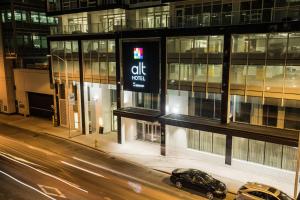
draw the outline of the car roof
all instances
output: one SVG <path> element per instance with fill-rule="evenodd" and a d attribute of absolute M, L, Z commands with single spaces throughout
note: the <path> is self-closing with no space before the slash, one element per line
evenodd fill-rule
<path fill-rule="evenodd" d="M 259 191 L 267 193 L 272 195 L 277 196 L 279 195 L 281 191 L 271 186 L 265 185 L 265 184 L 249 182 L 250 183 L 245 184 L 244 187 L 246 187 L 248 191 Z"/>
<path fill-rule="evenodd" d="M 201 171 L 197 169 L 187 168 L 180 168 L 175 170 L 177 171 L 175 172 L 182 173 L 198 173 L 205 174 L 203 173 L 207 174 L 206 173 Z"/>

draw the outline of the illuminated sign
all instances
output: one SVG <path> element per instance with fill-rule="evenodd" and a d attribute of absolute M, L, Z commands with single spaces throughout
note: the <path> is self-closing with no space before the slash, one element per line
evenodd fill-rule
<path fill-rule="evenodd" d="M 123 43 L 123 70 L 124 90 L 139 92 L 152 93 L 159 93 L 159 42 L 155 42 L 151 41 L 152 42 L 129 42 Z"/>
<path fill-rule="evenodd" d="M 143 48 L 134 48 L 134 59 L 136 60 L 143 59 Z"/>

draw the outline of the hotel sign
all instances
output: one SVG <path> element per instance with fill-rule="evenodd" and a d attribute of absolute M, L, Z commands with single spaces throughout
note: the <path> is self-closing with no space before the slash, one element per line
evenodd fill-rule
<path fill-rule="evenodd" d="M 139 92 L 152 93 L 159 93 L 159 42 L 150 41 L 152 42 L 127 42 L 123 43 L 123 70 L 124 90 Z"/>

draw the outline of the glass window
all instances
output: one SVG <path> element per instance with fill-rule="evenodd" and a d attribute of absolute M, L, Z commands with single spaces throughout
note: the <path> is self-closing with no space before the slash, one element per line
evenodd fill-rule
<path fill-rule="evenodd" d="M 108 52 L 114 53 L 115 51 L 115 41 L 113 41 L 109 40 L 108 43 Z"/>
<path fill-rule="evenodd" d="M 233 104 L 232 104 L 234 115 L 234 121 L 241 122 L 250 123 L 251 116 L 252 104 L 248 102 L 245 102 L 245 97 L 243 96 L 233 95 L 232 98 Z"/>
<path fill-rule="evenodd" d="M 8 10 L 7 13 L 7 21 L 11 21 L 12 17 L 11 11 Z"/>
<path fill-rule="evenodd" d="M 265 142 L 261 141 L 251 140 L 249 140 L 249 146 L 248 161 L 249 161 L 257 163 L 264 164 L 264 153 Z"/>
<path fill-rule="evenodd" d="M 208 82 L 211 83 L 221 83 L 222 81 L 222 65 L 215 65 L 209 64 L 208 67 Z"/>
<path fill-rule="evenodd" d="M 282 145 L 271 143 L 266 142 L 265 153 L 265 165 L 268 165 L 274 167 L 281 168 L 282 149 Z"/>
<path fill-rule="evenodd" d="M 257 91 L 261 91 L 263 90 L 264 72 L 264 66 L 256 66 L 250 65 L 248 66 L 247 75 L 247 88 L 248 90 Z"/>
<path fill-rule="evenodd" d="M 287 33 L 274 33 L 269 35 L 268 48 L 268 57 L 273 59 L 277 59 L 284 58 L 287 48 Z"/>
<path fill-rule="evenodd" d="M 213 136 L 213 153 L 221 155 L 225 155 L 226 143 L 226 136 L 224 135 L 214 133 Z"/>
<path fill-rule="evenodd" d="M 182 39 L 180 40 L 181 44 L 181 53 L 192 53 L 193 43 L 193 39 Z"/>
<path fill-rule="evenodd" d="M 194 43 L 195 41 L 194 46 L 194 50 L 197 51 L 195 52 L 199 54 L 203 53 L 207 53 L 208 45 L 208 37 L 196 37 Z"/>
<path fill-rule="evenodd" d="M 32 10 L 31 15 L 31 22 L 35 23 L 39 23 L 39 13 L 37 12 L 33 12 Z"/>
<path fill-rule="evenodd" d="M 270 126 L 278 127 L 277 126 L 278 116 L 278 107 L 273 105 L 263 105 L 263 125 Z"/>
<path fill-rule="evenodd" d="M 116 75 L 116 63 L 114 62 L 109 62 L 109 76 L 111 77 L 115 77 Z"/>
<path fill-rule="evenodd" d="M 267 35 L 265 34 L 250 34 L 249 37 L 249 52 L 252 53 L 261 53 L 265 52 L 266 48 Z"/>
<path fill-rule="evenodd" d="M 41 45 L 40 36 L 34 35 L 31 37 L 33 38 L 33 42 L 34 48 L 41 48 Z"/>
<path fill-rule="evenodd" d="M 231 65 L 230 78 L 230 84 L 235 85 L 242 86 L 244 87 L 246 82 L 244 81 L 246 81 L 247 71 L 247 66 L 245 65 Z"/>
<path fill-rule="evenodd" d="M 233 35 L 232 38 L 233 39 L 232 42 L 232 53 L 244 53 L 248 52 L 248 43 L 249 45 L 248 35 Z"/>
<path fill-rule="evenodd" d="M 22 21 L 22 12 L 19 10 L 15 10 L 14 12 L 14 16 L 16 21 Z"/>
<path fill-rule="evenodd" d="M 27 11 L 22 11 L 22 19 L 23 21 L 27 21 Z"/>
<path fill-rule="evenodd" d="M 171 80 L 179 80 L 179 64 L 173 63 L 172 63 L 167 66 L 169 66 L 168 70 L 169 68 L 168 73 L 168 79 Z"/>
<path fill-rule="evenodd" d="M 29 36 L 28 35 L 24 35 L 24 45 L 29 45 Z"/>
<path fill-rule="evenodd" d="M 300 93 L 299 89 L 300 85 L 300 66 L 293 66 L 289 65 L 285 67 L 285 93 L 294 94 L 298 94 Z"/>
<path fill-rule="evenodd" d="M 293 129 L 300 130 L 300 108 L 292 107 L 285 107 L 284 122 L 284 128 L 291 129 Z"/>
<path fill-rule="evenodd" d="M 207 77 L 207 64 L 195 64 L 194 79 L 195 82 L 199 82 L 206 83 Z"/>
<path fill-rule="evenodd" d="M 296 167 L 297 158 L 298 150 L 296 147 L 285 146 L 284 144 L 283 149 L 282 168 L 285 169 L 293 171 L 295 171 Z"/>
<path fill-rule="evenodd" d="M 213 147 L 212 143 L 213 139 L 212 141 L 213 134 L 211 132 L 201 131 L 200 132 L 200 141 L 199 150 L 202 151 L 208 152 L 212 152 L 212 145 Z"/>
<path fill-rule="evenodd" d="M 233 137 L 233 145 L 232 150 L 233 158 L 235 158 L 241 160 L 247 160 L 248 158 L 248 144 L 249 140 L 245 138 Z"/>
<path fill-rule="evenodd" d="M 209 36 L 209 53 L 222 53 L 223 51 L 223 36 Z"/>
<path fill-rule="evenodd" d="M 41 36 L 41 48 L 42 48 L 46 49 L 47 47 L 47 37 L 45 36 Z"/>
<path fill-rule="evenodd" d="M 266 66 L 266 72 L 265 87 L 265 91 L 270 92 L 276 92 L 281 93 L 283 90 L 283 81 L 284 71 L 283 66 Z"/>
<path fill-rule="evenodd" d="M 289 43 L 288 49 L 288 53 L 289 57 L 294 58 L 298 58 L 300 53 L 300 33 L 291 33 L 289 34 L 289 38 L 288 45 Z"/>
<path fill-rule="evenodd" d="M 193 65 L 189 64 L 181 64 L 180 67 L 180 80 L 183 81 L 192 81 L 193 79 Z"/>
<path fill-rule="evenodd" d="M 45 24 L 47 24 L 47 18 L 45 13 L 39 13 L 40 17 L 40 23 Z"/>

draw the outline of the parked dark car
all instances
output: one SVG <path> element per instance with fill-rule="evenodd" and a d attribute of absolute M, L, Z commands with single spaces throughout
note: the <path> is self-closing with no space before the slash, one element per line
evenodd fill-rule
<path fill-rule="evenodd" d="M 171 182 L 178 188 L 180 189 L 183 187 L 192 189 L 200 192 L 204 194 L 205 194 L 208 199 L 212 199 L 216 198 L 223 199 L 226 197 L 227 191 L 226 185 L 220 181 L 214 178 L 206 173 L 199 170 L 193 169 L 175 169 L 172 173 L 172 174 L 170 178 Z"/>

